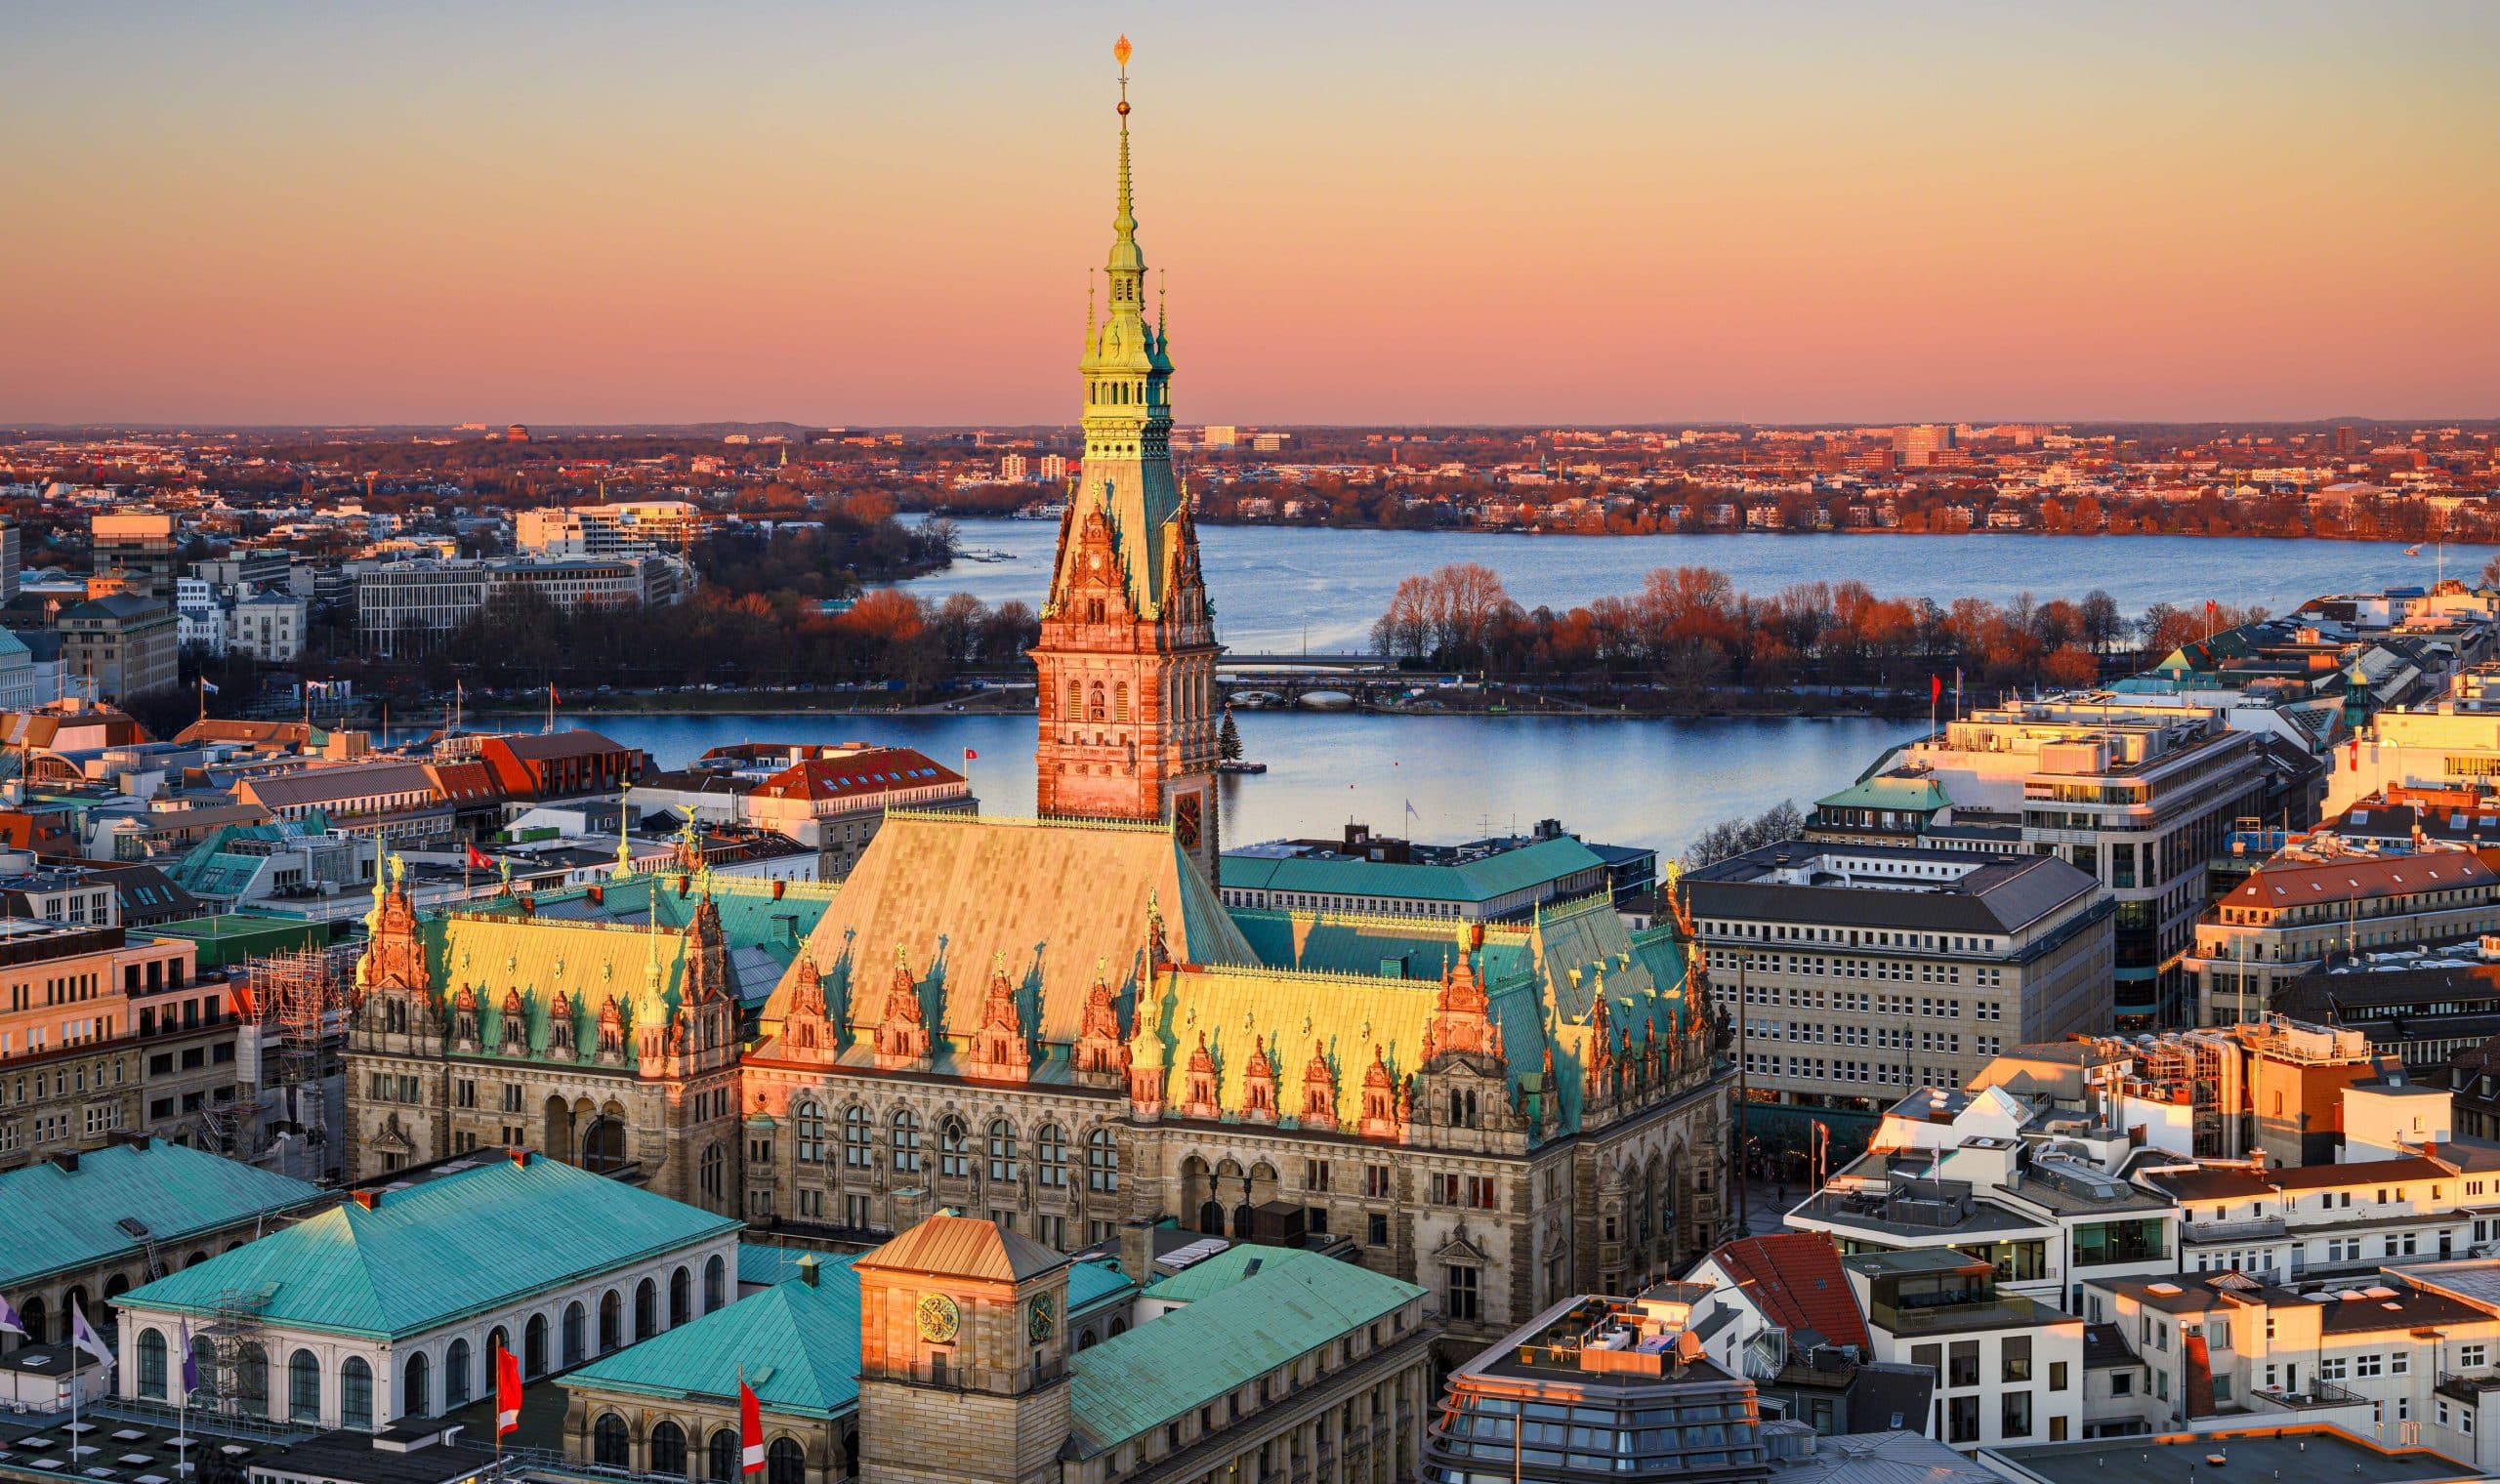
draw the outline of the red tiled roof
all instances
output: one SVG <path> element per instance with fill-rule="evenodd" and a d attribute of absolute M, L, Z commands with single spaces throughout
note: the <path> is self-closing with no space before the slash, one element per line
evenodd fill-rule
<path fill-rule="evenodd" d="M 2438 851 L 2374 858 L 2352 857 L 2313 863 L 2288 863 L 2265 866 L 2222 899 L 2225 904 L 2257 908 L 2287 908 L 2301 905 L 2490 886 L 2494 882 L 2493 852 L 2472 850 Z"/>
<path fill-rule="evenodd" d="M 897 789 L 940 786 L 963 781 L 962 774 L 938 763 L 914 749 L 889 747 L 833 760 L 803 762 L 772 775 L 754 791 L 758 798 L 816 801 L 869 795 Z"/>
<path fill-rule="evenodd" d="M 1832 1345 L 1854 1344 L 1871 1348 L 1871 1340 L 1843 1268 L 1834 1239 L 1825 1232 L 1801 1232 L 1750 1237 L 1725 1244 L 1712 1256 L 1770 1320 L 1790 1330 L 1812 1329 Z"/>
<path fill-rule="evenodd" d="M 2381 1160 L 2286 1168 L 2268 1172 L 2268 1180 L 2278 1188 L 2288 1190 L 2380 1183 L 2392 1184 L 2428 1179 L 2449 1178 L 2450 1171 L 2427 1158 L 2410 1156 Z"/>

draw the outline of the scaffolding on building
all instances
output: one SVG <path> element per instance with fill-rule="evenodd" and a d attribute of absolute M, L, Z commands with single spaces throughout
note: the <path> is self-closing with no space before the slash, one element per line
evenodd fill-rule
<path fill-rule="evenodd" d="M 236 1111 L 265 1112 L 276 1126 L 264 1132 L 271 1137 L 289 1136 L 294 1144 L 315 1151 L 315 1164 L 325 1164 L 334 1099 L 325 1092 L 325 1083 L 339 1072 L 339 1050 L 347 1013 L 345 958 L 353 949 L 304 947 L 249 958 L 245 967 L 246 997 L 256 1021 L 253 1055 L 255 1077 L 248 1106 L 238 1102 Z"/>
<path fill-rule="evenodd" d="M 191 1406 L 229 1417 L 268 1418 L 270 1409 L 271 1362 L 263 1338 L 264 1316 L 277 1289 L 273 1285 L 255 1289 L 231 1289 L 221 1291 L 202 1327 L 191 1335 L 192 1354 L 198 1370 L 197 1385 L 191 1394 Z"/>

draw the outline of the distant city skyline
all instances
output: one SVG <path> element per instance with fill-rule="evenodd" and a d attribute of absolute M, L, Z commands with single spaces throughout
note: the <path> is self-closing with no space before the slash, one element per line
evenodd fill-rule
<path fill-rule="evenodd" d="M 2475 6 L 2229 6 L 2033 11 L 1938 4 L 1908 7 L 1263 8 L 1255 12 L 759 7 L 728 18 L 685 7 L 339 13 L 294 6 L 12 8 L 0 110 L 15 148 L 0 424 L 16 423 L 1064 425 L 1086 285 L 1110 217 L 1111 36 L 1133 35 L 1140 230 L 1169 283 L 1180 420 L 1265 425 L 1857 425 L 1904 422 L 2465 420 L 2500 413 L 2500 205 L 2482 186 L 2500 163 L 2500 90 L 2488 85 L 2500 11 Z"/>

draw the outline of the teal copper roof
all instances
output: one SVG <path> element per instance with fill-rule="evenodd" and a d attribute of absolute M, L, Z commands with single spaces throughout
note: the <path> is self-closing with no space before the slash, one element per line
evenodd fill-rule
<path fill-rule="evenodd" d="M 733 1399 L 741 1373 L 765 1409 L 785 1414 L 835 1416 L 856 1408 L 860 1360 L 859 1286 L 851 1256 L 811 1255 L 820 1263 L 814 1285 L 798 1276 L 602 1359 L 565 1377 L 570 1389 L 622 1391 L 676 1399 L 690 1394 Z"/>
<path fill-rule="evenodd" d="M 1076 1261 L 1069 1265 L 1065 1310 L 1070 1317 L 1080 1316 L 1095 1308 L 1114 1301 L 1124 1303 L 1134 1294 L 1134 1287 L 1115 1261 Z"/>
<path fill-rule="evenodd" d="M 1381 862 L 1341 858 L 1273 857 L 1229 853 L 1220 861 L 1220 883 L 1225 888 L 1299 892 L 1323 895 L 1462 902 L 1485 902 L 1604 866 L 1604 860 L 1582 843 L 1567 836 L 1545 840 L 1462 864 L 1444 865 Z"/>
<path fill-rule="evenodd" d="M 1146 1296 L 1157 1300 L 1187 1304 L 1220 1294 L 1243 1282 L 1244 1277 L 1304 1261 L 1336 1260 L 1300 1249 L 1283 1249 L 1241 1243 L 1196 1262 L 1150 1285 Z"/>
<path fill-rule="evenodd" d="M 159 1243 L 165 1264 L 177 1267 L 188 1254 L 179 1249 L 186 1239 L 256 1217 L 299 1211 L 330 1198 L 317 1186 L 210 1153 L 153 1140 L 146 1145 L 110 1145 L 81 1153 L 74 1174 L 47 1161 L 0 1175 L 0 1288 L 131 1255 L 145 1244 L 117 1224 L 126 1218 L 138 1221 Z"/>
<path fill-rule="evenodd" d="M 1338 1259 L 1295 1260 L 1287 1250 L 1242 1246 L 1230 1251 L 1278 1259 L 1228 1287 L 1073 1355 L 1073 1422 L 1089 1452 L 1100 1452 L 1142 1434 L 1384 1316 L 1425 1293 L 1416 1286 Z"/>
<path fill-rule="evenodd" d="M 230 1293 L 267 1294 L 264 1323 L 384 1339 L 418 1334 L 554 1287 L 737 1231 L 743 1223 L 545 1158 L 531 1158 L 525 1168 L 498 1155 L 462 1170 L 445 1169 L 400 1189 L 384 1190 L 370 1211 L 350 1200 L 305 1222 L 135 1290 L 120 1300 L 129 1306 L 197 1314 L 214 1309 Z"/>

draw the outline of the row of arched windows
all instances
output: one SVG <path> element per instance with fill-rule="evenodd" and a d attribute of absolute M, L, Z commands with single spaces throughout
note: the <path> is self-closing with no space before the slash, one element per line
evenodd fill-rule
<path fill-rule="evenodd" d="M 468 1339 L 452 1339 L 441 1354 L 440 1411 L 448 1411 L 467 1404 L 492 1382 Z M 320 1422 L 324 1371 L 317 1354 L 300 1348 L 287 1361 L 285 1418 L 297 1422 Z M 373 1427 L 371 1369 L 362 1358 L 351 1356 L 341 1363 L 339 1379 L 340 1426 Z M 435 1360 L 424 1350 L 409 1352 L 399 1365 L 400 1417 L 424 1417 L 436 1414 Z M 138 1335 L 137 1390 L 143 1399 L 167 1401 L 170 1370 L 167 1339 L 161 1331 L 147 1327 Z M 269 1416 L 269 1361 L 261 1345 L 244 1344 L 231 1383 L 242 1411 L 251 1416 Z M 579 1298 L 568 1303 L 561 1315 L 561 1365 L 568 1370 L 589 1360 L 589 1308 Z M 662 1291 L 656 1278 L 645 1277 L 633 1290 L 632 1339 L 638 1342 L 661 1332 Z M 625 1296 L 611 1288 L 598 1299 L 598 1353 L 604 1356 L 626 1344 Z M 535 1379 L 551 1372 L 549 1315 L 533 1314 L 524 1322 L 521 1357 L 524 1375 Z M 682 1325 L 695 1318 L 694 1272 L 682 1264 L 669 1276 L 665 1298 L 668 1328 Z M 727 1260 L 716 1254 L 705 1262 L 702 1283 L 703 1313 L 713 1312 L 729 1302 Z M 498 1326 L 486 1336 L 486 1364 L 510 1343 L 509 1331 Z M 204 1373 L 214 1374 L 212 1341 L 195 1336 L 192 1346 Z"/>
<path fill-rule="evenodd" d="M 1145 385 L 1131 382 L 1096 382 L 1091 384 L 1089 400 L 1096 405 L 1141 405 L 1149 402 Z"/>
<path fill-rule="evenodd" d="M 593 1463 L 609 1468 L 633 1470 L 631 1430 L 623 1416 L 609 1411 L 599 1416 L 592 1429 Z M 675 1422 L 662 1421 L 650 1427 L 647 1473 L 684 1477 L 688 1475 L 688 1440 L 684 1429 Z M 703 1449 L 704 1470 L 698 1477 L 710 1484 L 740 1484 L 740 1439 L 735 1428 L 722 1427 L 712 1432 Z M 794 1438 L 782 1436 L 771 1439 L 766 1447 L 765 1484 L 804 1484 L 806 1467 L 804 1447 Z"/>
<path fill-rule="evenodd" d="M 970 1178 L 978 1163 L 994 1183 L 1022 1180 L 1027 1150 L 1014 1123 L 1004 1117 L 990 1120 L 979 1147 L 974 1144 L 970 1124 L 958 1114 L 940 1118 L 938 1140 L 938 1174 L 955 1178 Z M 1034 1132 L 1029 1147 L 1034 1181 L 1042 1189 L 1066 1189 L 1071 1181 L 1071 1149 L 1067 1130 L 1056 1123 L 1044 1123 Z M 923 1170 L 923 1124 L 917 1111 L 902 1107 L 889 1117 L 886 1138 L 887 1156 L 895 1173 L 917 1174 Z M 1109 1128 L 1097 1128 L 1084 1136 L 1083 1159 L 1087 1190 L 1107 1194 L 1118 1191 L 1119 1160 L 1116 1136 Z M 843 1111 L 840 1132 L 841 1164 L 847 1169 L 866 1171 L 877 1161 L 876 1132 L 867 1108 L 854 1104 Z M 830 1161 L 826 1118 L 820 1105 L 804 1097 L 793 1106 L 798 1159 L 808 1165 Z"/>
<path fill-rule="evenodd" d="M 1092 684 L 1089 692 L 1080 680 L 1070 680 L 1067 687 L 1066 720 L 1102 723 L 1106 721 L 1125 723 L 1130 720 L 1130 690 L 1126 680 L 1115 681 L 1108 689 L 1099 680 Z M 1092 621 L 1100 621 L 1100 615 L 1095 615 Z"/>

